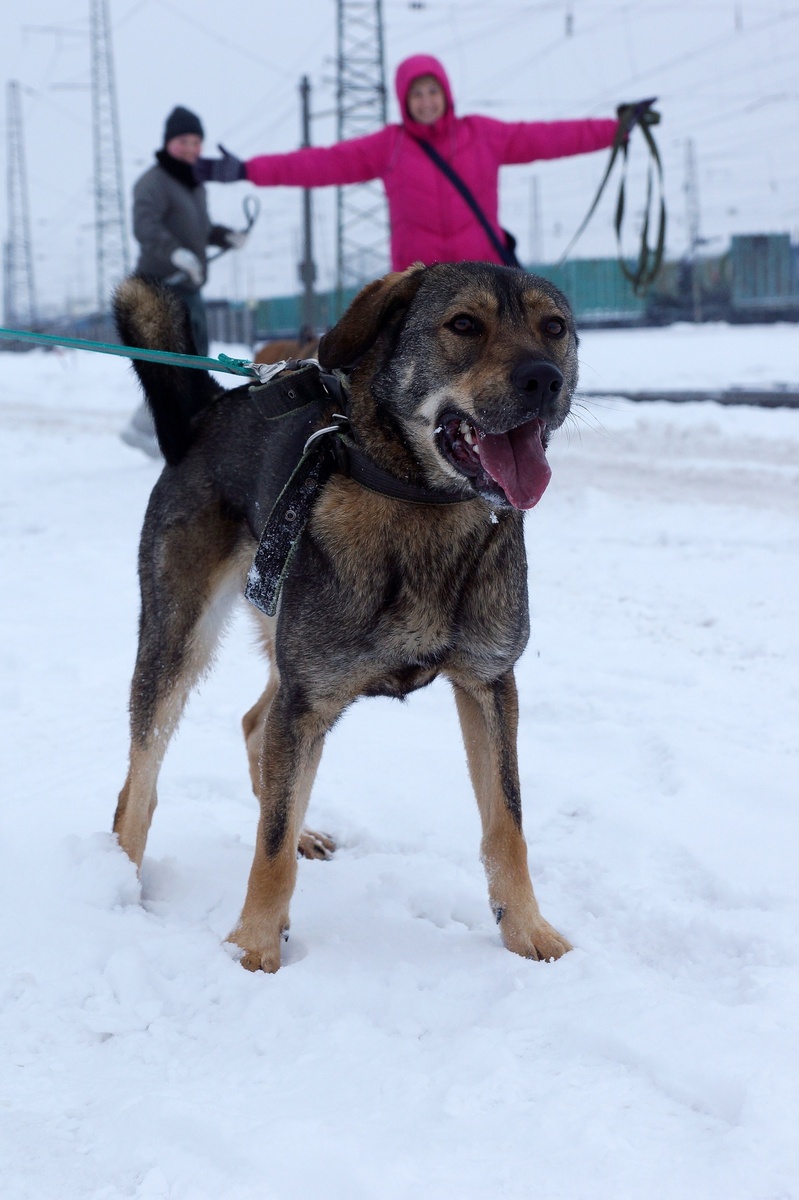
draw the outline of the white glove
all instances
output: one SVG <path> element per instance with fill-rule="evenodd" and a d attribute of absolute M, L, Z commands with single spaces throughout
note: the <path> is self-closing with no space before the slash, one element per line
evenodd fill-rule
<path fill-rule="evenodd" d="M 170 257 L 174 266 L 184 273 L 193 284 L 198 287 L 202 286 L 204 275 L 202 266 L 197 256 L 191 251 L 186 248 L 180 247 L 173 251 Z"/>
<path fill-rule="evenodd" d="M 233 249 L 240 249 L 247 242 L 248 233 L 244 231 L 228 230 L 224 235 L 227 246 Z"/>

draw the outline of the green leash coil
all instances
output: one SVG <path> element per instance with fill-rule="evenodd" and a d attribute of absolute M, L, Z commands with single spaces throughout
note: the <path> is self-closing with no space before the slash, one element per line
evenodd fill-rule
<path fill-rule="evenodd" d="M 619 122 L 606 170 L 590 208 L 560 259 L 557 265 L 563 264 L 592 217 L 618 158 L 622 159 L 622 171 L 614 221 L 620 270 L 631 283 L 636 294 L 643 292 L 655 279 L 660 269 L 665 251 L 666 219 L 662 162 L 650 128 L 660 122 L 660 114 L 651 108 L 655 98 L 635 104 L 622 105 L 618 110 Z M 629 267 L 623 255 L 622 242 L 622 229 L 625 212 L 625 191 L 630 135 L 636 126 L 641 130 L 649 152 L 645 214 L 638 257 L 634 269 Z M 652 245 L 649 241 L 654 180 L 657 179 L 659 200 L 657 233 Z"/>

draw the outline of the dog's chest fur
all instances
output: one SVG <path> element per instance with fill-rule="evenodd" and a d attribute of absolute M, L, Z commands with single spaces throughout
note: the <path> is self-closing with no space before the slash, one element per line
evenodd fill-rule
<path fill-rule="evenodd" d="M 520 515 L 506 511 L 495 518 L 481 501 L 440 507 L 397 504 L 342 479 L 332 481 L 315 511 L 309 534 L 292 569 L 282 601 L 279 641 L 288 670 L 317 657 L 330 682 L 343 683 L 360 694 L 401 696 L 430 682 L 441 671 L 467 668 L 490 681 L 510 668 L 523 650 L 528 636 L 526 568 Z"/>

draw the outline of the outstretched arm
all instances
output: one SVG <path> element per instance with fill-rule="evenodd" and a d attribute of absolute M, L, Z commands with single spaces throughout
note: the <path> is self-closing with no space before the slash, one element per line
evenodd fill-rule
<path fill-rule="evenodd" d="M 660 122 L 660 114 L 652 108 L 655 98 L 620 105 L 617 109 L 617 119 L 587 119 L 571 121 L 505 123 L 486 118 L 477 118 L 485 123 L 487 135 L 492 138 L 499 153 L 499 161 L 504 164 L 520 163 L 569 156 L 610 147 L 620 132 L 626 141 L 635 123 L 650 127 Z"/>
<path fill-rule="evenodd" d="M 329 147 L 308 147 L 286 153 L 258 156 L 242 162 L 221 148 L 223 157 L 219 159 L 200 159 L 195 166 L 195 175 L 203 182 L 231 182 L 242 178 L 260 186 L 294 186 L 303 187 L 338 186 L 369 181 L 383 176 L 388 162 L 393 132 L 389 126 L 373 134 L 341 142 Z"/>
<path fill-rule="evenodd" d="M 604 149 L 612 145 L 618 126 L 618 121 L 614 119 L 589 119 L 549 122 L 502 122 L 489 118 L 480 118 L 486 125 L 486 132 L 495 143 L 499 162 L 503 164 L 515 164 L 570 156 Z"/>

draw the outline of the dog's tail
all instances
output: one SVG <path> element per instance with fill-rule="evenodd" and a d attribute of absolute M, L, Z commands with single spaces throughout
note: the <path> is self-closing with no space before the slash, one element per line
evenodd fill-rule
<path fill-rule="evenodd" d="M 175 465 L 182 460 L 194 439 L 192 427 L 193 419 L 221 390 L 207 371 L 134 359 L 133 364 L 153 416 L 159 445 L 167 464 Z M 113 303 L 114 318 L 122 343 L 128 346 L 196 355 L 188 311 L 176 293 L 155 281 L 138 276 L 130 276 L 121 283 L 115 293 Z"/>

